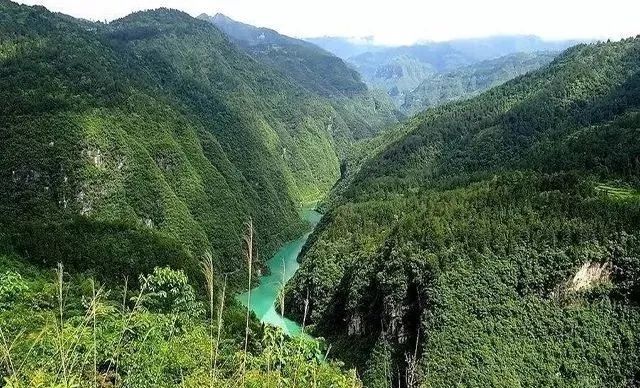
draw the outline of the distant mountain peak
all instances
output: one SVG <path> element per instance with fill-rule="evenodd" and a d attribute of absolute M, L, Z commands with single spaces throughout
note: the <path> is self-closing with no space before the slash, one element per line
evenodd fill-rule
<path fill-rule="evenodd" d="M 234 21 L 235 23 L 235 20 L 229 17 L 222 13 L 217 13 L 213 16 L 213 20 L 219 20 Z"/>
<path fill-rule="evenodd" d="M 260 30 L 264 28 L 262 28 L 238 21 L 222 13 L 217 12 L 215 15 L 211 16 L 205 13 L 201 14 L 196 18 L 207 21 L 215 25 L 220 26 L 224 25 L 227 26 L 231 26 L 240 27 L 247 30 Z"/>
<path fill-rule="evenodd" d="M 212 16 L 206 13 L 202 13 L 195 18 L 206 21 L 213 23 L 241 23 L 224 14 L 220 12 L 216 13 Z"/>
<path fill-rule="evenodd" d="M 212 16 L 204 14 L 197 17 L 212 24 L 225 34 L 229 39 L 255 58 L 278 69 L 294 79 L 307 89 L 324 96 L 345 95 L 353 95 L 366 92 L 367 88 L 356 71 L 350 68 L 339 58 L 313 43 L 284 35 L 272 29 L 260 27 L 237 21 L 221 13 Z"/>

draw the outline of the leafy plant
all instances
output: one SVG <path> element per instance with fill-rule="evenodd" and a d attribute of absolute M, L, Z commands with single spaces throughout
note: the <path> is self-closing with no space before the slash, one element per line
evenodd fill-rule
<path fill-rule="evenodd" d="M 12 307 L 12 305 L 19 301 L 21 297 L 29 288 L 27 283 L 20 274 L 12 271 L 8 271 L 1 275 L 0 276 L 0 309 L 7 309 Z"/>
<path fill-rule="evenodd" d="M 196 295 L 193 287 L 189 284 L 187 276 L 181 271 L 171 270 L 173 269 L 165 267 L 163 268 L 155 268 L 152 274 L 146 277 L 141 276 L 140 283 L 146 285 L 146 289 L 142 296 L 141 302 L 144 307 L 155 313 L 170 314 L 182 314 L 190 316 L 197 317 L 202 314 L 203 307 L 201 303 L 196 300 Z"/>

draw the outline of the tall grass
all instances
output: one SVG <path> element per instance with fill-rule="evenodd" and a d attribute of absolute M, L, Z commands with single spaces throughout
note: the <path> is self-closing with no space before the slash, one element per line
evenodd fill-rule
<path fill-rule="evenodd" d="M 224 274 L 221 293 L 216 293 L 215 285 L 214 260 L 210 254 L 206 254 L 200 264 L 205 278 L 208 313 L 204 318 L 201 314 L 186 317 L 190 330 L 180 330 L 176 324 L 177 314 L 149 311 L 148 297 L 163 297 L 153 290 L 149 277 L 141 276 L 139 289 L 130 300 L 127 296 L 129 285 L 125 278 L 121 307 L 118 296 L 109 300 L 110 293 L 92 279 L 78 283 L 66 273 L 61 263 L 55 268 L 55 279 L 49 280 L 53 287 L 42 290 L 52 302 L 39 316 L 43 321 L 42 329 L 35 324 L 18 332 L 0 321 L 0 374 L 5 371 L 5 383 L 0 385 L 12 388 L 31 386 L 54 386 L 60 388 L 83 387 L 169 386 L 234 388 L 256 386 L 291 388 L 307 386 L 349 388 L 360 384 L 337 368 L 321 361 L 322 355 L 316 355 L 316 346 L 301 338 L 291 340 L 275 329 L 266 329 L 262 344 L 266 354 L 250 354 L 248 349 L 250 316 L 250 307 L 246 311 L 246 316 L 242 318 L 242 310 L 234 323 L 239 326 L 236 334 L 240 334 L 244 323 L 244 344 L 239 337 L 236 341 L 238 352 L 226 352 L 220 346 L 223 336 L 225 304 L 228 291 L 227 282 L 228 274 Z M 244 254 L 249 272 L 247 276 L 250 302 L 253 267 L 258 255 L 253 252 L 255 238 L 253 224 L 248 220 L 244 239 Z M 280 313 L 284 315 L 285 301 L 283 288 L 280 297 Z M 79 293 L 83 312 L 78 315 L 78 300 L 71 298 Z M 155 360 L 153 364 L 145 364 L 144 358 Z M 322 383 L 323 378 L 337 383 Z M 142 359 L 138 358 L 138 352 L 150 352 L 143 353 Z M 156 358 L 156 352 L 162 352 L 161 358 Z M 145 345 L 150 337 L 153 345 Z M 17 309 L 14 314 L 21 314 L 23 310 Z M 200 358 L 206 352 L 206 361 Z"/>
<path fill-rule="evenodd" d="M 7 340 L 7 339 L 1 327 L 0 328 L 0 339 L 3 341 L 0 343 L 0 347 L 2 351 L 2 356 L 4 363 L 8 366 L 10 375 L 15 374 L 15 369 L 11 354 L 11 347 Z"/>
<path fill-rule="evenodd" d="M 309 302 L 309 292 L 307 289 L 306 299 L 305 297 L 304 304 L 304 310 L 302 326 L 302 332 L 303 334 L 306 326 L 306 320 L 308 312 Z"/>
<path fill-rule="evenodd" d="M 91 282 L 92 290 L 91 309 L 92 321 L 93 325 L 92 329 L 93 349 L 93 367 L 94 377 L 93 379 L 95 388 L 98 384 L 98 377 L 97 354 L 97 322 L 96 318 L 97 314 L 97 294 L 95 284 L 95 282 L 92 278 Z"/>
<path fill-rule="evenodd" d="M 126 292 L 123 298 L 123 303 L 122 328 L 119 335 L 118 341 L 113 354 L 110 360 L 105 374 L 109 374 L 113 365 L 115 359 L 115 373 L 117 376 L 119 368 L 119 360 L 121 355 L 124 338 L 127 331 L 135 314 L 140 308 L 143 296 L 148 286 L 148 277 L 140 277 L 143 281 L 139 292 L 135 300 L 133 308 L 127 313 L 126 302 Z"/>
<path fill-rule="evenodd" d="M 59 313 L 58 336 L 58 349 L 60 357 L 62 376 L 65 386 L 68 385 L 67 366 L 67 362 L 66 357 L 67 353 L 65 349 L 64 332 L 64 318 L 63 314 L 64 310 L 64 300 L 63 296 L 64 278 L 64 268 L 62 263 L 58 263 L 56 268 L 57 292 Z"/>
<path fill-rule="evenodd" d="M 284 258 L 282 260 L 282 284 L 278 294 L 280 301 L 280 315 L 284 318 L 285 307 L 286 285 L 286 262 Z M 280 337 L 280 344 L 281 350 L 283 347 L 284 337 Z"/>
<path fill-rule="evenodd" d="M 245 258 L 247 262 L 248 273 L 247 298 L 246 320 L 245 327 L 244 354 L 244 359 L 242 365 L 242 384 L 245 385 L 245 381 L 247 362 L 249 331 L 250 312 L 251 294 L 252 275 L 254 236 L 254 232 L 252 219 L 250 218 L 246 225 L 246 230 L 244 238 L 245 246 Z"/>
<path fill-rule="evenodd" d="M 210 379 L 210 386 L 213 387 L 214 377 L 214 344 L 213 337 L 214 305 L 214 277 L 213 258 L 210 252 L 206 252 L 205 257 L 201 265 L 206 282 L 206 287 L 209 304 L 209 329 L 210 351 L 209 359 Z M 217 341 L 216 343 L 216 350 L 217 348 Z"/>
<path fill-rule="evenodd" d="M 218 313 L 217 322 L 217 332 L 214 359 L 213 367 L 215 372 L 217 368 L 217 362 L 218 358 L 219 346 L 221 340 L 221 336 L 223 320 L 223 315 L 225 303 L 227 282 L 227 273 L 225 276 L 223 283 L 222 296 L 221 294 Z"/>

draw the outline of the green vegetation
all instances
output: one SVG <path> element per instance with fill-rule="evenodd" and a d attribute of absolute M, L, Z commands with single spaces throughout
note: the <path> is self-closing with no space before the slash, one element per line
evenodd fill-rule
<path fill-rule="evenodd" d="M 474 96 L 516 77 L 544 66 L 551 62 L 558 53 L 548 52 L 535 52 L 533 53 L 517 53 L 491 60 L 484 61 L 458 69 L 448 73 L 438 73 L 424 79 L 417 88 L 405 94 L 402 106 L 403 111 L 413 115 L 427 108 L 440 105 L 444 103 Z"/>
<path fill-rule="evenodd" d="M 300 80 L 253 59 L 211 24 L 170 9 L 139 12 L 107 24 L 79 20 L 38 7 L 30 7 L 0 0 L 0 121 L 0 315 L 0 386 L 145 386 L 294 387 L 305 383 L 327 388 L 360 386 L 356 376 L 327 359 L 327 351 L 320 342 L 306 338 L 289 339 L 281 332 L 263 327 L 235 303 L 234 294 L 247 286 L 246 277 L 265 268 L 262 259 L 306 228 L 298 214 L 299 206 L 322 198 L 340 176 L 340 160 L 355 140 L 376 133 L 385 123 L 397 121 L 396 112 L 377 101 L 355 77 L 356 87 L 366 92 L 328 97 L 305 88 Z M 246 220 L 253 220 L 255 256 L 245 261 L 241 243 Z M 319 68 L 311 68 L 300 77 L 312 77 Z"/>
<path fill-rule="evenodd" d="M 613 198 L 623 200 L 636 200 L 640 199 L 640 192 L 634 189 L 622 187 L 616 187 L 609 185 L 604 184 L 600 184 L 595 187 L 595 189 Z"/>
<path fill-rule="evenodd" d="M 243 50 L 258 61 L 309 92 L 324 100 L 334 108 L 337 113 L 331 126 L 330 130 L 335 133 L 335 127 L 349 127 L 348 138 L 338 134 L 338 150 L 341 158 L 347 157 L 352 140 L 368 138 L 378 133 L 387 126 L 395 123 L 403 117 L 395 108 L 387 94 L 368 90 L 357 72 L 349 67 L 339 58 L 308 42 L 282 35 L 270 29 L 256 27 L 236 21 L 221 14 L 211 17 L 204 14 L 198 18 L 211 22 L 222 31 Z"/>
<path fill-rule="evenodd" d="M 203 303 L 196 299 L 196 293 L 183 272 L 157 267 L 151 275 L 141 277 L 138 290 L 125 287 L 108 288 L 90 278 L 67 274 L 62 267 L 49 273 L 29 266 L 17 265 L 25 274 L 24 279 L 16 272 L 3 272 L 0 293 L 0 373 L 5 387 L 85 387 L 108 386 L 145 387 L 295 387 L 305 383 L 320 387 L 360 387 L 359 383 L 352 372 L 343 371 L 339 365 L 325 360 L 326 351 L 319 342 L 305 337 L 286 339 L 281 331 L 252 324 L 249 355 L 240 350 L 243 338 L 236 335 L 244 325 L 244 315 L 236 306 L 224 312 L 222 319 L 217 319 L 218 311 L 210 315 L 215 319 L 207 320 Z M 17 268 L 13 258 L 0 257 L 0 266 Z M 222 333 L 214 337 L 211 332 Z M 247 366 L 239 368 L 245 361 Z"/>
<path fill-rule="evenodd" d="M 297 235 L 303 229 L 297 210 L 300 204 L 323 198 L 340 175 L 340 159 L 354 139 L 375 133 L 386 121 L 382 108 L 366 95 L 339 105 L 304 89 L 288 76 L 251 59 L 212 25 L 171 9 L 140 12 L 108 24 L 93 23 L 51 13 L 40 7 L 25 7 L 3 0 L 0 4 L 0 94 L 4 102 L 0 110 L 0 172 L 0 242 L 4 251 L 15 252 L 49 268 L 63 261 L 70 270 L 90 270 L 102 276 L 134 279 L 160 265 L 184 269 L 190 277 L 198 276 L 197 259 L 209 251 L 215 257 L 216 274 L 247 267 L 241 257 L 239 240 L 245 219 L 254 219 L 261 257 L 266 257 L 285 241 Z M 235 271 L 231 283 L 237 285 L 245 276 Z M 357 121 L 370 114 L 371 120 Z"/>
<path fill-rule="evenodd" d="M 286 304 L 292 317 L 301 317 L 303 300 L 310 298 L 307 321 L 315 334 L 326 336 L 341 359 L 358 368 L 366 387 L 419 386 L 427 387 L 474 386 L 531 386 L 614 387 L 638 385 L 640 373 L 640 271 L 640 202 L 635 194 L 640 186 L 640 37 L 616 42 L 574 46 L 556 58 L 548 67 L 515 79 L 474 98 L 430 109 L 408 121 L 399 134 L 365 142 L 363 156 L 354 158 L 353 169 L 328 205 L 328 212 L 307 245 L 300 268 L 289 287 Z"/>
<path fill-rule="evenodd" d="M 389 87 L 415 88 L 425 75 L 448 73 L 420 89 L 435 106 L 403 123 L 384 92 L 371 91 L 344 62 L 314 45 L 218 16 L 214 24 L 171 9 L 139 12 L 104 25 L 0 0 L 0 261 L 0 385 L 10 387 L 146 386 L 229 387 L 407 387 L 492 386 L 633 387 L 640 384 L 640 55 L 640 38 L 577 46 L 562 53 L 546 66 L 463 101 L 439 104 L 487 89 L 551 58 L 515 56 L 477 65 L 479 61 L 554 47 L 531 37 L 510 37 L 431 44 L 363 54 L 367 82 L 378 76 Z M 289 338 L 280 331 L 260 325 L 255 316 L 235 302 L 238 291 L 251 288 L 265 269 L 264 258 L 305 229 L 298 206 L 321 199 L 331 191 L 324 216 L 304 246 L 301 267 L 277 302 L 312 335 Z"/>
<path fill-rule="evenodd" d="M 508 58 L 510 55 L 518 53 L 522 55 L 546 51 L 559 51 L 577 43 L 570 41 L 546 41 L 534 36 L 498 36 L 476 39 L 467 39 L 428 43 L 397 47 L 372 47 L 366 52 L 346 58 L 362 75 L 369 87 L 383 89 L 403 112 L 414 113 L 436 102 L 444 102 L 454 97 L 471 96 L 476 91 L 496 85 L 536 67 L 535 65 L 523 59 Z M 423 103 L 413 101 L 429 96 L 433 99 L 434 93 L 438 100 Z M 489 74 L 484 73 L 486 65 L 490 67 Z M 475 86 L 474 73 L 480 85 Z M 481 64 L 481 61 L 498 61 Z M 507 68 L 513 64 L 517 69 Z M 499 74 L 506 69 L 508 74 Z M 474 70 L 474 64 L 480 67 Z M 417 88 L 417 93 L 411 93 Z M 457 86 L 460 81 L 463 85 Z M 421 87 L 422 82 L 427 83 Z"/>
<path fill-rule="evenodd" d="M 217 14 L 213 17 L 202 14 L 198 18 L 212 23 L 222 31 L 233 41 L 246 50 L 258 60 L 279 70 L 299 83 L 306 89 L 323 96 L 349 96 L 365 92 L 367 88 L 356 71 L 350 68 L 339 58 L 323 50 L 311 43 L 282 35 L 270 29 L 256 27 L 236 21 L 222 14 Z"/>

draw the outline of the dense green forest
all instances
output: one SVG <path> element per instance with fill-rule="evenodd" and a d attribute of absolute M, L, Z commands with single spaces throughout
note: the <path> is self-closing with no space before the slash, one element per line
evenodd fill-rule
<path fill-rule="evenodd" d="M 359 73 L 349 67 L 339 58 L 311 43 L 282 35 L 273 30 L 257 27 L 236 21 L 222 14 L 211 16 L 202 14 L 197 18 L 209 21 L 230 37 L 231 40 L 237 43 L 258 59 L 289 75 L 309 90 L 325 96 L 346 96 L 358 94 L 366 91 L 366 85 L 361 81 Z"/>
<path fill-rule="evenodd" d="M 358 368 L 367 387 L 410 386 L 437 387 L 464 386 L 503 386 L 632 387 L 640 383 L 640 270 L 640 37 L 614 42 L 578 45 L 562 53 L 547 67 L 516 79 L 472 99 L 427 110 L 397 129 L 400 134 L 364 144 L 365 156 L 354 158 L 352 174 L 327 206 L 328 212 L 306 248 L 301 267 L 288 287 L 287 305 L 292 316 L 301 317 L 303 301 L 308 300 L 308 319 L 317 334 L 326 336 L 344 361 Z"/>
<path fill-rule="evenodd" d="M 397 388 L 467 386 L 640 387 L 640 38 L 580 45 L 553 54 L 572 42 L 546 42 L 534 37 L 495 37 L 391 48 L 326 39 L 317 41 L 359 55 L 350 64 L 317 45 L 220 16 L 196 18 L 169 8 L 140 12 L 104 24 L 0 0 L 0 267 L 0 387 L 246 387 Z M 300 268 L 273 305 L 300 323 L 302 334 L 291 339 L 278 329 L 264 325 L 235 298 L 269 270 L 264 263 L 284 242 L 311 233 L 299 210 L 320 200 L 324 216 L 302 250 Z M 402 99 L 408 112 L 428 109 L 406 120 L 396 108 Z"/>
<path fill-rule="evenodd" d="M 339 104 L 303 87 L 293 78 L 251 58 L 215 26 L 176 10 L 161 9 L 135 13 L 106 25 L 0 0 L 0 187 L 0 374 L 3 386 L 93 386 L 97 378 L 105 386 L 163 386 L 212 384 L 226 386 L 294 386 L 302 381 L 318 381 L 319 386 L 354 386 L 358 379 L 329 361 L 319 341 L 291 340 L 246 318 L 232 296 L 246 286 L 248 263 L 242 246 L 246 223 L 251 219 L 255 234 L 253 272 L 260 273 L 264 260 L 280 245 L 306 230 L 299 214 L 300 205 L 322 198 L 339 178 L 341 157 L 355 140 L 378 132 L 384 123 L 397 121 L 396 113 L 373 105 L 370 122 L 358 104 Z M 215 345 L 222 360 L 216 370 L 204 355 Z M 335 107 L 363 119 L 360 126 L 351 125 Z M 211 256 L 211 277 L 201 271 L 201 262 Z M 211 304 L 205 302 L 205 284 L 209 284 Z M 210 335 L 220 327 L 220 337 Z"/>
<path fill-rule="evenodd" d="M 404 95 L 404 100 L 401 109 L 409 114 L 414 114 L 429 108 L 460 99 L 472 97 L 516 77 L 532 71 L 544 66 L 551 62 L 558 53 L 552 52 L 538 52 L 530 53 L 520 52 L 466 66 L 448 73 L 437 73 L 426 78 L 413 90 Z"/>
<path fill-rule="evenodd" d="M 311 43 L 279 34 L 275 31 L 265 28 L 260 28 L 236 21 L 222 14 L 218 14 L 212 17 L 204 14 L 197 17 L 214 24 L 242 49 L 254 58 L 310 92 L 327 99 L 348 127 L 355 140 L 365 139 L 375 135 L 388 126 L 394 124 L 404 116 L 397 111 L 388 95 L 380 91 L 369 90 L 361 78 L 359 73 L 352 69 L 341 59 Z M 346 150 L 340 149 L 342 157 L 348 157 L 351 142 L 347 142 Z"/>
<path fill-rule="evenodd" d="M 301 230 L 297 206 L 324 196 L 339 176 L 340 156 L 363 128 L 350 127 L 329 101 L 309 92 L 274 70 L 250 59 L 213 26 L 177 11 L 163 10 L 137 13 L 106 25 L 80 21 L 36 7 L 23 7 L 3 0 L 0 30 L 2 123 L 0 202 L 3 244 L 37 263 L 53 264 L 64 259 L 73 268 L 102 270 L 107 263 L 112 273 L 136 276 L 158 264 L 170 264 L 192 272 L 198 257 L 208 250 L 215 254 L 221 270 L 231 271 L 243 265 L 238 254 L 243 222 L 250 216 L 255 220 L 260 250 L 267 254 Z M 374 131 L 386 121 L 380 118 L 368 128 Z M 339 108 L 346 111 L 360 108 L 344 104 Z"/>
<path fill-rule="evenodd" d="M 483 72 L 481 62 L 505 57 L 502 67 L 508 63 L 522 69 L 512 70 L 515 74 L 510 77 L 501 76 L 503 82 L 533 69 L 530 63 L 509 59 L 508 56 L 516 53 L 529 54 L 544 51 L 560 51 L 578 42 L 572 41 L 546 41 L 534 36 L 498 36 L 484 38 L 464 39 L 441 42 L 431 42 L 399 47 L 374 47 L 365 52 L 346 59 L 362 74 L 363 78 L 370 87 L 382 89 L 391 97 L 397 107 L 405 112 L 416 113 L 420 107 L 404 110 L 405 100 L 412 91 L 428 80 L 454 76 L 464 81 L 474 70 L 464 69 L 478 64 L 481 68 L 474 71 Z M 500 67 L 500 63 L 489 63 L 484 65 Z M 496 72 L 501 70 L 496 67 Z M 427 85 L 424 90 L 432 85 Z"/>

